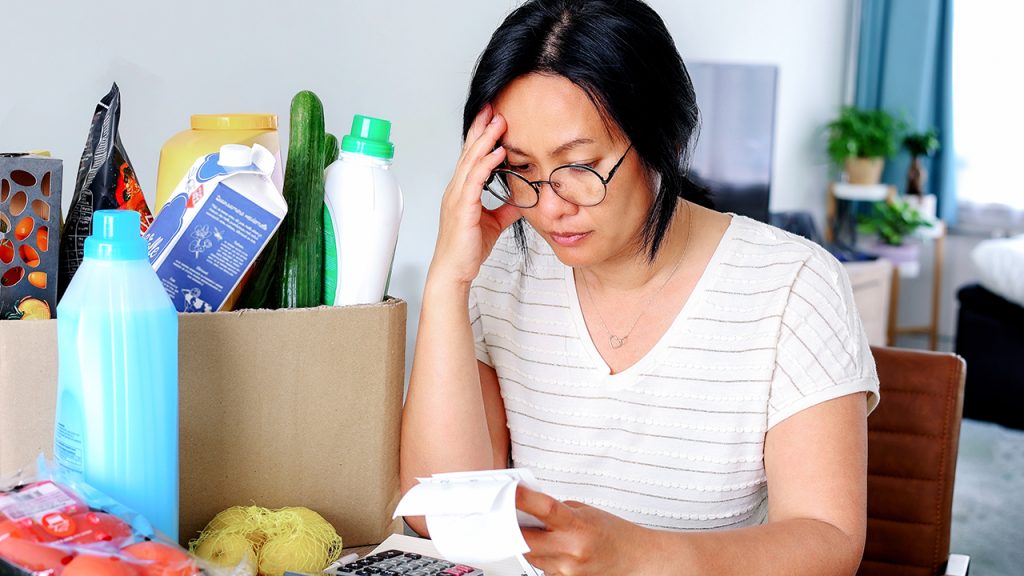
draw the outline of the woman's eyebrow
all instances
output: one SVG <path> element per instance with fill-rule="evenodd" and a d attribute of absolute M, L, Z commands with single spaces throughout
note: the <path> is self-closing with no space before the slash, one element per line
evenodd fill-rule
<path fill-rule="evenodd" d="M 595 143 L 593 139 L 584 137 L 579 137 L 560 145 L 550 152 L 550 156 L 557 156 L 573 149 L 578 146 Z"/>
<path fill-rule="evenodd" d="M 564 153 L 582 145 L 591 144 L 595 142 L 592 138 L 583 137 L 579 137 L 562 144 L 557 147 L 550 152 L 550 156 L 556 156 Z M 506 142 L 499 142 L 499 144 L 509 152 L 513 153 L 520 156 L 530 157 L 531 155 L 524 151 Z"/>
<path fill-rule="evenodd" d="M 529 154 L 518 148 L 505 142 L 499 141 L 498 144 L 503 147 L 507 151 L 516 155 L 529 157 Z"/>

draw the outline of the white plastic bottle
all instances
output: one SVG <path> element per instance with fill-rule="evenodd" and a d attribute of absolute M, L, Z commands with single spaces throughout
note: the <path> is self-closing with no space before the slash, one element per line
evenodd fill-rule
<path fill-rule="evenodd" d="M 390 140 L 390 121 L 356 115 L 353 120 L 351 132 L 343 137 L 338 160 L 328 167 L 325 177 L 324 233 L 325 237 L 324 304 L 337 306 L 380 302 L 384 298 L 396 247 L 403 207 L 403 196 L 391 169 L 394 147 Z"/>

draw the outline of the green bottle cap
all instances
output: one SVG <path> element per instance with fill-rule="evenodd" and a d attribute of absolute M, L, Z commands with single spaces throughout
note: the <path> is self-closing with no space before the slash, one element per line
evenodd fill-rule
<path fill-rule="evenodd" d="M 350 133 L 342 138 L 341 151 L 388 159 L 394 158 L 394 145 L 389 141 L 391 125 L 390 121 L 356 114 L 353 119 L 352 126 Z"/>
<path fill-rule="evenodd" d="M 93 213 L 93 224 L 92 235 L 86 238 L 84 244 L 84 257 L 104 260 L 148 260 L 148 242 L 141 236 L 141 216 L 139 212 L 128 210 L 100 210 Z"/>

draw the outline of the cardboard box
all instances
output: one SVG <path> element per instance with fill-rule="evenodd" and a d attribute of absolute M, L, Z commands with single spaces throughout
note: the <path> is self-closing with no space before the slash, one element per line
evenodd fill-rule
<path fill-rule="evenodd" d="M 259 310 L 179 315 L 180 427 L 180 538 L 185 543 L 219 511 L 234 505 L 305 506 L 321 513 L 342 535 L 345 546 L 377 544 L 402 526 L 390 518 L 399 498 L 398 467 L 400 420 L 404 378 L 406 303 L 392 299 L 378 305 L 269 311 Z M 0 478 L 32 463 L 40 451 L 51 454 L 56 388 L 56 320 L 33 322 L 0 322 Z"/>
<path fill-rule="evenodd" d="M 46 319 L 54 317 L 57 292 L 58 248 L 60 241 L 60 225 L 62 178 L 62 160 L 31 154 L 0 154 L 0 319 Z"/>

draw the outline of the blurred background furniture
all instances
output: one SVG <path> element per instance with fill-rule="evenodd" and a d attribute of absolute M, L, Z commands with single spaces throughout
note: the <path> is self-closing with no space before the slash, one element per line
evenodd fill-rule
<path fill-rule="evenodd" d="M 932 229 L 922 229 L 919 237 L 932 240 L 934 244 L 932 268 L 932 284 L 929 320 L 927 324 L 918 326 L 899 326 L 898 319 L 898 307 L 900 295 L 900 277 L 915 277 L 920 266 L 919 262 L 910 270 L 898 265 L 892 279 L 892 303 L 890 310 L 888 345 L 894 345 L 898 336 L 902 334 L 927 334 L 929 339 L 929 350 L 937 350 L 940 315 L 941 283 L 943 270 L 944 252 L 946 233 L 946 225 L 940 220 L 934 220 Z"/>
<path fill-rule="evenodd" d="M 961 288 L 957 294 L 959 305 L 956 333 L 955 350 L 972 366 L 966 384 L 964 417 L 992 422 L 1018 429 L 1024 429 L 1024 335 L 1024 308 L 990 291 L 978 284 L 971 284 Z"/>
<path fill-rule="evenodd" d="M 891 287 L 894 276 L 892 263 L 884 259 L 871 261 L 857 262 L 845 262 L 843 265 L 849 277 L 856 307 L 869 342 L 873 346 L 884 346 L 888 344 L 891 318 Z"/>
<path fill-rule="evenodd" d="M 868 419 L 868 517 L 865 553 L 857 575 L 892 576 L 966 574 L 967 557 L 949 554 L 952 503 L 963 399 L 965 364 L 963 359 L 953 354 L 873 347 L 882 401 Z"/>
<path fill-rule="evenodd" d="M 904 334 L 926 334 L 929 339 L 929 349 L 937 350 L 941 307 L 941 288 L 946 230 L 945 223 L 937 219 L 932 221 L 933 227 L 920 229 L 914 236 L 921 240 L 934 243 L 930 312 L 927 324 L 914 326 L 899 326 L 899 305 L 901 289 L 901 278 L 916 277 L 921 267 L 919 260 L 911 262 L 894 262 L 892 278 L 885 345 L 894 346 L 898 336 Z M 826 200 L 825 242 L 854 252 L 858 249 L 869 251 L 857 238 L 857 224 L 858 204 L 883 201 L 892 202 L 897 198 L 897 188 L 888 184 L 868 185 L 855 185 L 842 182 L 834 182 L 829 184 Z"/>

